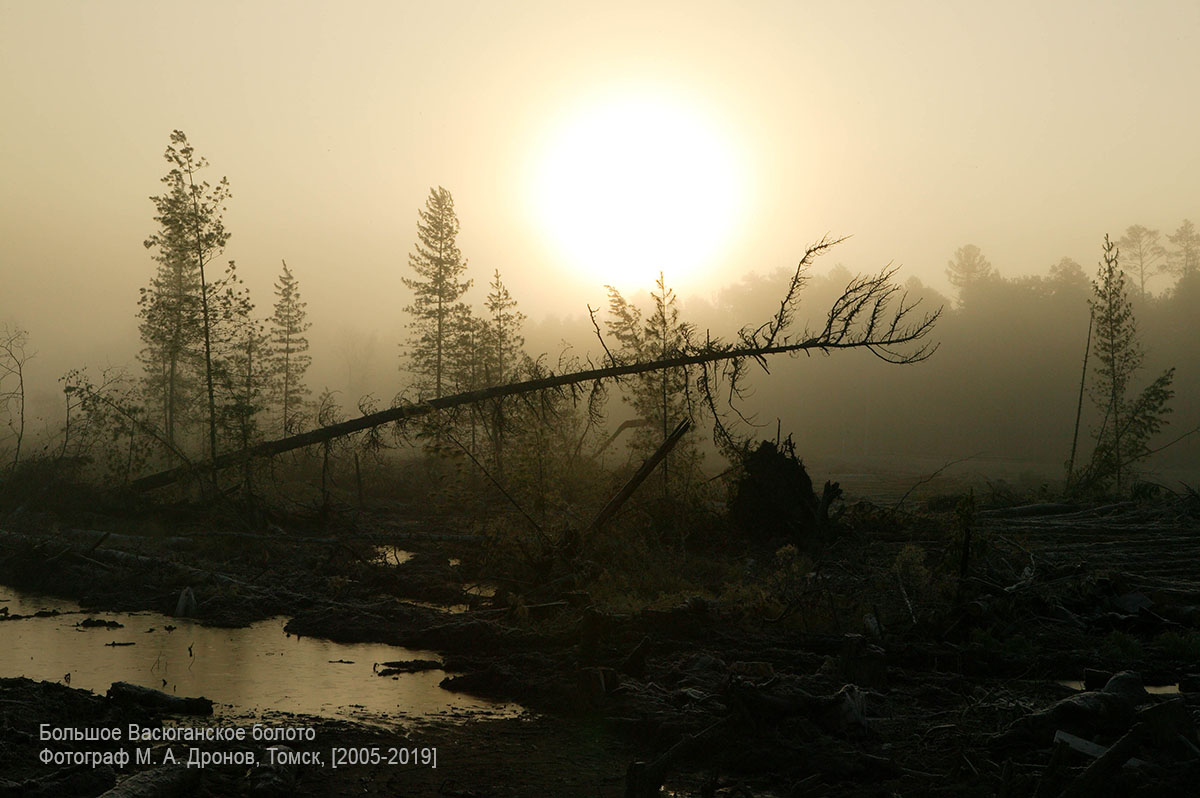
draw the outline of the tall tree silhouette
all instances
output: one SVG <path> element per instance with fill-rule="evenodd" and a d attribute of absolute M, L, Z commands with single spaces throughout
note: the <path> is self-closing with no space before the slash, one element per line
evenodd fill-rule
<path fill-rule="evenodd" d="M 1093 351 L 1098 365 L 1092 381 L 1091 397 L 1104 416 L 1095 436 L 1096 444 L 1087 480 L 1096 485 L 1114 478 L 1118 492 L 1122 489 L 1129 465 L 1148 453 L 1147 441 L 1166 423 L 1165 415 L 1171 411 L 1167 404 L 1173 394 L 1171 387 L 1174 369 L 1168 369 L 1134 399 L 1129 398 L 1131 381 L 1142 365 L 1144 357 L 1124 276 L 1119 266 L 1119 250 L 1106 234 L 1097 278 L 1093 283 L 1093 297 L 1090 301 L 1094 320 Z"/>
<path fill-rule="evenodd" d="M 647 315 L 629 302 L 613 287 L 609 285 L 609 317 L 606 322 L 609 333 L 621 345 L 616 357 L 631 361 L 662 361 L 687 350 L 691 343 L 692 326 L 681 320 L 676 295 L 665 284 L 664 276 L 660 273 L 651 296 L 651 312 Z M 699 396 L 691 386 L 693 378 L 686 367 L 659 370 L 634 377 L 624 399 L 649 425 L 638 428 L 634 435 L 634 446 L 644 455 L 650 454 L 664 441 L 679 422 L 694 415 L 691 400 Z M 673 483 L 683 482 L 698 458 L 694 436 L 682 440 L 660 463 L 663 496 L 668 499 Z M 673 481 L 671 465 L 676 465 Z"/>
<path fill-rule="evenodd" d="M 280 422 L 284 434 L 297 431 L 305 397 L 311 393 L 303 380 L 312 358 L 307 354 L 309 344 L 305 334 L 311 326 L 306 317 L 306 303 L 301 301 L 298 283 L 285 261 L 282 261 L 282 270 L 275 286 L 276 300 L 270 323 L 270 343 L 272 350 L 271 377 L 273 398 L 281 413 Z"/>
<path fill-rule="evenodd" d="M 473 282 L 465 277 L 466 264 L 456 243 L 459 226 L 451 193 L 444 188 L 431 189 L 424 208 L 419 211 L 418 240 L 408 260 L 417 277 L 403 279 L 404 284 L 414 292 L 413 303 L 405 308 L 413 317 L 408 355 L 409 369 L 418 376 L 418 387 L 432 391 L 433 398 L 440 398 L 446 388 L 451 349 L 467 330 L 470 309 L 460 299 Z"/>
<path fill-rule="evenodd" d="M 1120 250 L 1125 255 L 1126 269 L 1134 276 L 1138 283 L 1140 298 L 1146 299 L 1146 281 L 1154 272 L 1166 254 L 1166 250 L 1160 243 L 1160 232 L 1140 225 L 1132 225 L 1126 229 L 1125 233 L 1117 243 Z"/>
<path fill-rule="evenodd" d="M 983 255 L 979 247 L 972 244 L 968 244 L 956 250 L 954 259 L 948 262 L 947 275 L 949 282 L 955 287 L 961 290 L 984 280 L 994 274 L 991 263 Z"/>
<path fill-rule="evenodd" d="M 160 395 L 167 441 L 174 446 L 180 412 L 191 400 L 186 389 L 199 345 L 200 372 L 207 398 L 210 457 L 217 455 L 217 426 L 212 347 L 214 319 L 210 299 L 219 286 L 210 285 L 205 268 L 222 253 L 229 238 L 221 217 L 230 194 L 225 177 L 215 186 L 197 180 L 198 173 L 209 165 L 205 159 L 196 155 L 183 132 L 175 129 L 163 157 L 172 167 L 162 179 L 168 190 L 153 198 L 160 228 L 144 242 L 160 266 L 148 289 L 143 289 L 139 302 L 140 331 L 144 347 L 141 358 L 147 368 L 147 387 Z"/>

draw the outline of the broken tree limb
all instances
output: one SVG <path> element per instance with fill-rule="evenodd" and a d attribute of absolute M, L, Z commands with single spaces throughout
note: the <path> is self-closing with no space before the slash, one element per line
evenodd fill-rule
<path fill-rule="evenodd" d="M 620 490 L 601 510 L 593 521 L 590 528 L 593 531 L 599 531 L 603 526 L 620 508 L 687 432 L 691 427 L 691 420 L 684 418 L 657 449 L 642 465 Z"/>
<path fill-rule="evenodd" d="M 662 784 L 670 768 L 680 759 L 712 736 L 719 730 L 731 722 L 731 717 L 725 717 L 697 732 L 683 737 L 660 756 L 651 762 L 641 761 L 634 761 L 627 767 L 625 798 L 649 798 L 660 795 Z"/>
<path fill-rule="evenodd" d="M 614 441 L 627 429 L 638 428 L 649 426 L 653 424 L 651 420 L 640 418 L 625 420 L 597 449 L 592 456 L 597 457 L 609 448 Z"/>
<path fill-rule="evenodd" d="M 702 345 L 688 346 L 669 357 L 646 362 L 625 363 L 564 374 L 553 374 L 519 382 L 475 390 L 383 410 L 296 435 L 220 455 L 207 462 L 173 468 L 131 481 L 129 488 L 139 492 L 164 487 L 193 474 L 210 472 L 243 463 L 249 459 L 267 457 L 325 442 L 357 432 L 430 414 L 436 411 L 507 397 L 655 371 L 729 361 L 736 370 L 749 358 L 764 364 L 766 356 L 818 351 L 827 353 L 844 349 L 865 349 L 888 362 L 902 364 L 919 362 L 930 356 L 936 347 L 921 342 L 929 334 L 940 315 L 940 309 L 916 319 L 912 314 L 916 304 L 902 296 L 893 312 L 888 304 L 900 289 L 892 281 L 895 269 L 885 269 L 876 275 L 854 279 L 830 309 L 824 328 L 797 341 L 780 335 L 790 318 L 785 312 L 794 298 L 790 290 L 779 319 L 768 330 L 742 335 L 736 343 L 709 341 Z M 827 240 L 809 248 L 796 271 L 799 276 L 813 256 L 835 243 Z M 916 348 L 905 355 L 896 348 L 914 344 Z"/>
<path fill-rule="evenodd" d="M 1138 723 L 1102 754 L 1062 793 L 1062 798 L 1085 798 L 1103 794 L 1103 785 L 1111 779 L 1129 761 L 1148 731 L 1146 724 Z"/>

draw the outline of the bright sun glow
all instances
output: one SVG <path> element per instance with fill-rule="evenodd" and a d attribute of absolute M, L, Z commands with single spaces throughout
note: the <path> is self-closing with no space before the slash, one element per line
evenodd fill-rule
<path fill-rule="evenodd" d="M 648 287 L 662 270 L 669 282 L 710 268 L 735 227 L 744 192 L 733 147 L 721 137 L 718 127 L 698 113 L 658 97 L 637 97 L 601 102 L 568 119 L 550 138 L 534 186 L 537 217 L 570 265 L 597 282 L 631 288 Z"/>

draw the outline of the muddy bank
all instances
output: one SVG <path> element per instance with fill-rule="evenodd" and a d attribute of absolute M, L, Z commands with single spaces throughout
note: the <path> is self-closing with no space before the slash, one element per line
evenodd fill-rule
<path fill-rule="evenodd" d="M 11 569 L 31 572 L 51 556 L 60 568 L 39 578 L 66 591 L 74 581 L 80 593 L 171 601 L 186 584 L 195 587 L 199 616 L 218 619 L 259 596 L 292 614 L 289 633 L 341 640 L 368 640 L 439 651 L 449 672 L 443 687 L 521 703 L 543 713 L 536 721 L 440 730 L 448 746 L 475 746 L 440 789 L 448 795 L 656 795 L 660 783 L 682 795 L 1079 794 L 1099 779 L 1115 794 L 1144 795 L 1185 791 L 1200 775 L 1200 742 L 1192 719 L 1200 710 L 1200 611 L 1191 581 L 1172 577 L 1171 562 L 1200 545 L 1200 527 L 1189 508 L 1120 507 L 1083 510 L 1032 506 L 971 519 L 971 548 L 963 555 L 963 513 L 929 509 L 913 517 L 861 506 L 819 554 L 780 554 L 765 546 L 718 554 L 747 576 L 738 596 L 688 595 L 623 612 L 604 605 L 569 581 L 454 614 L 405 601 L 430 579 L 461 591 L 452 561 L 465 554 L 454 542 L 427 541 L 418 557 L 389 565 L 358 556 L 360 540 L 257 542 L 235 559 L 195 541 L 186 552 L 145 542 L 134 559 L 54 538 L 0 540 L 0 578 Z M 1108 678 L 1126 671 L 1140 684 L 1179 684 L 1179 695 L 1105 692 Z M 524 775 L 496 777 L 501 758 L 522 750 L 551 751 Z M 321 770 L 305 777 L 327 787 L 347 775 Z M 397 775 L 382 769 L 374 775 L 398 791 Z M 575 756 L 596 766 L 585 778 L 573 764 Z M 156 593 L 137 593 L 146 578 L 159 579 Z M 766 613 L 751 590 L 772 591 Z M 1059 682 L 1088 681 L 1083 694 Z M 346 727 L 337 734 L 373 736 Z"/>

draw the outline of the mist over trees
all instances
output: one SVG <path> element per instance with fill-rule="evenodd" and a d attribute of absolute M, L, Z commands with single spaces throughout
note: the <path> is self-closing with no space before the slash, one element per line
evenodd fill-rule
<path fill-rule="evenodd" d="M 0 419 L 4 419 L 7 429 L 0 436 L 0 452 L 11 455 L 0 462 L 3 470 L 16 468 L 20 463 L 26 432 L 26 406 L 25 363 L 34 354 L 28 351 L 28 333 L 19 327 L 0 324 Z"/>
<path fill-rule="evenodd" d="M 1114 480 L 1118 493 L 1130 466 L 1149 453 L 1148 440 L 1161 429 L 1170 410 L 1167 403 L 1173 395 L 1171 388 L 1175 367 L 1169 368 L 1134 398 L 1130 398 L 1133 380 L 1142 367 L 1144 354 L 1123 273 L 1119 267 L 1119 251 L 1106 235 L 1102 260 L 1097 278 L 1092 282 L 1093 298 L 1089 301 L 1095 334 L 1091 337 L 1096 366 L 1092 376 L 1090 393 L 1096 408 L 1104 415 L 1094 434 L 1095 445 L 1090 465 L 1080 480 L 1086 484 Z"/>
<path fill-rule="evenodd" d="M 913 369 L 880 369 L 860 355 L 776 365 L 771 378 L 758 381 L 750 404 L 765 431 L 773 431 L 778 418 L 784 431 L 793 430 L 799 452 L 833 466 L 853 470 L 869 462 L 880 468 L 919 461 L 927 471 L 956 458 L 976 456 L 982 473 L 990 462 L 1041 482 L 1063 478 L 1071 444 L 1093 287 L 1088 273 L 1074 258 L 1062 257 L 1023 276 L 1005 277 L 996 274 L 958 286 L 957 302 L 914 277 L 905 284 L 911 294 L 946 309 L 938 325 L 938 354 Z M 1130 298 L 1145 349 L 1144 371 L 1156 375 L 1175 365 L 1172 425 L 1161 431 L 1151 449 L 1166 443 L 1200 425 L 1200 312 L 1200 280 L 1162 274 L 1149 262 L 1146 297 L 1142 298 L 1135 268 L 1123 249 L 1120 264 L 1136 287 Z M 784 275 L 751 275 L 719 292 L 712 300 L 691 299 L 682 307 L 685 317 L 702 329 L 720 330 L 726 319 L 769 304 L 770 290 Z M 1135 466 L 1134 471 L 1192 467 L 1200 458 L 1200 435 L 1190 435 Z M 824 275 L 815 275 L 806 288 L 804 307 L 813 313 L 829 303 L 849 273 L 837 265 Z M 1082 424 L 1085 438 L 1102 424 L 1104 409 L 1089 401 Z M 981 248 L 961 247 L 950 264 L 990 263 Z M 1026 264 L 1012 264 L 1005 272 L 1029 269 Z M 1184 259 L 1178 249 L 1161 256 Z"/>
<path fill-rule="evenodd" d="M 1200 236 L 1186 219 L 1168 236 L 1142 224 L 1129 225 L 1120 239 L 1121 257 L 1102 260 L 1099 294 L 1076 259 L 1062 257 L 1029 276 L 1004 277 L 979 246 L 964 243 L 947 262 L 950 297 L 914 278 L 889 289 L 892 272 L 856 279 L 847 267 L 746 276 L 709 299 L 677 297 L 663 274 L 651 291 L 627 297 L 609 287 L 607 314 L 589 320 L 582 313 L 551 333 L 548 321 L 529 322 L 497 268 L 473 307 L 468 262 L 457 245 L 459 221 L 450 191 L 436 186 L 418 211 L 417 235 L 402 282 L 413 292 L 396 403 L 428 400 L 612 366 L 695 357 L 689 364 L 641 372 L 609 387 L 498 395 L 431 414 L 422 445 L 442 453 L 460 452 L 504 484 L 526 483 L 528 504 L 541 514 L 554 503 L 553 477 L 581 464 L 592 452 L 636 463 L 653 452 L 682 418 L 736 421 L 741 441 L 791 432 L 799 455 L 830 464 L 943 460 L 974 455 L 1036 466 L 1044 475 L 1069 458 L 1084 346 L 1094 358 L 1082 428 L 1095 447 L 1085 471 L 1125 490 L 1144 466 L 1143 455 L 1170 443 L 1152 463 L 1177 466 L 1196 461 L 1196 395 L 1200 395 L 1198 323 Z M 336 422 L 377 409 L 376 400 L 353 389 L 371 381 L 375 333 L 359 333 L 341 351 L 348 394 L 326 386 L 315 403 L 309 385 L 311 328 L 297 275 L 283 260 L 270 316 L 261 316 L 233 263 L 212 274 L 231 236 L 222 222 L 230 183 L 203 179 L 208 164 L 176 130 L 166 150 L 165 192 L 151 198 L 158 227 L 145 242 L 156 266 L 137 303 L 141 374 L 135 379 L 115 368 L 93 376 L 80 369 L 64 379 L 65 421 L 58 457 L 107 462 L 109 471 L 129 479 L 154 467 L 193 463 Z M 851 343 L 847 353 L 825 359 L 854 325 L 872 322 L 868 298 L 888 300 L 895 289 L 904 303 L 944 309 L 939 322 L 937 356 L 912 369 L 880 369 L 866 351 L 889 360 L 888 347 Z M 29 449 L 20 373 L 30 341 L 11 326 L 0 343 L 0 418 L 6 429 L 5 457 L 15 465 Z M 770 348 L 774 334 L 795 322 L 813 342 L 800 362 L 781 362 L 758 376 L 754 358 L 732 357 L 734 391 L 703 358 L 726 358 L 721 347 Z M 695 427 L 660 463 L 658 491 L 663 498 L 684 495 L 698 480 L 708 445 Z M 394 445 L 374 430 L 324 451 L 323 481 L 333 457 L 361 458 L 407 440 L 402 429 Z M 1112 310 L 1106 332 L 1095 317 L 1094 341 L 1086 341 L 1090 304 Z M 1180 441 L 1161 440 L 1172 390 Z M 1162 376 L 1140 390 L 1131 380 L 1139 367 Z M 730 320 L 775 319 L 756 329 L 730 329 Z M 728 391 L 724 410 L 709 402 L 715 386 Z M 1121 307 L 1138 320 L 1137 334 L 1125 331 Z M 590 361 L 556 346 L 569 337 Z M 730 456 L 738 441 L 728 437 L 720 453 Z"/>

